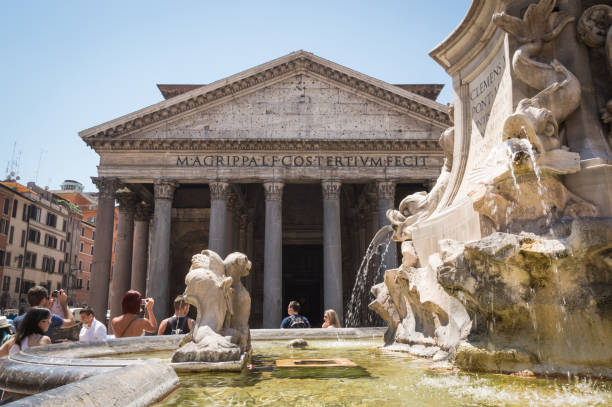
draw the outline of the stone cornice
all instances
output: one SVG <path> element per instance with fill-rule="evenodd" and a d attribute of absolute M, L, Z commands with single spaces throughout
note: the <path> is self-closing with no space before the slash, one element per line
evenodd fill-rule
<path fill-rule="evenodd" d="M 422 152 L 442 152 L 437 140 L 423 139 L 418 140 L 384 139 L 351 139 L 333 140 L 327 139 L 315 140 L 293 139 L 144 139 L 136 140 L 124 139 L 94 140 L 89 145 L 98 152 L 107 151 L 188 151 L 399 151 Z"/>
<path fill-rule="evenodd" d="M 80 132 L 79 135 L 90 145 L 95 140 L 121 137 L 190 112 L 240 96 L 254 90 L 296 74 L 305 73 L 312 73 L 341 87 L 346 88 L 387 105 L 392 105 L 398 110 L 419 118 L 442 128 L 450 125 L 447 108 L 441 104 L 387 83 L 380 81 L 303 51 L 299 51 L 241 73 L 202 87 L 117 119 Z"/>
<path fill-rule="evenodd" d="M 459 25 L 445 40 L 430 51 L 429 55 L 439 64 L 445 69 L 448 74 L 452 75 L 467 65 L 486 47 L 490 40 L 496 32 L 500 32 L 499 28 L 492 22 L 492 15 L 502 11 L 505 7 L 507 2 L 495 0 L 473 0 L 471 5 L 464 18 Z"/>

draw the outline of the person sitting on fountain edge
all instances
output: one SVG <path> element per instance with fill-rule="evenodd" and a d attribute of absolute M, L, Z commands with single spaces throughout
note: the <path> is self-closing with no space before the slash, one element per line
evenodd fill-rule
<path fill-rule="evenodd" d="M 289 316 L 283 319 L 280 326 L 281 329 L 288 328 L 310 328 L 311 325 L 307 318 L 304 316 L 299 315 L 301 307 L 299 301 L 291 301 L 288 306 L 288 312 Z"/>
<path fill-rule="evenodd" d="M 174 301 L 174 308 L 175 312 L 173 316 L 162 321 L 159 326 L 158 335 L 184 334 L 192 331 L 194 322 L 195 321 L 187 316 L 190 308 L 190 305 L 184 301 L 184 295 L 178 295 Z"/>
<path fill-rule="evenodd" d="M 128 290 L 124 295 L 121 302 L 122 310 L 122 315 L 112 319 L 111 324 L 116 338 L 127 337 L 135 337 L 143 335 L 144 331 L 152 333 L 157 332 L 157 322 L 153 312 L 154 301 L 151 297 L 143 300 L 141 295 L 138 291 L 132 290 Z M 140 312 L 141 300 L 144 302 L 144 306 L 148 314 L 148 319 L 139 316 Z"/>

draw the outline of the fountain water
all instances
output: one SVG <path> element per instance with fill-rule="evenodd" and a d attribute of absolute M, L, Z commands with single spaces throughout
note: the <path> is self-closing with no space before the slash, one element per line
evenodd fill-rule
<path fill-rule="evenodd" d="M 370 243 L 363 258 L 357 273 L 345 315 L 345 326 L 349 327 L 368 326 L 375 326 L 376 320 L 376 314 L 368 309 L 369 295 L 370 287 L 382 280 L 382 260 L 385 256 L 391 241 L 393 230 L 390 225 L 386 225 L 377 232 Z"/>

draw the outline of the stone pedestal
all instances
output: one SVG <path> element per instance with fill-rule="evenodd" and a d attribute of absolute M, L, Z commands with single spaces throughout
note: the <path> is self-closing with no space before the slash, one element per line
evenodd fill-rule
<path fill-rule="evenodd" d="M 280 324 L 282 315 L 282 204 L 282 194 L 284 183 L 276 181 L 264 182 L 265 198 L 265 236 L 264 259 L 264 290 L 263 313 L 263 328 L 277 328 Z"/>
<path fill-rule="evenodd" d="M 119 208 L 118 227 L 116 239 L 116 249 L 115 260 L 112 279 L 110 285 L 110 304 L 111 318 L 115 317 L 121 314 L 121 300 L 126 291 L 130 290 L 131 278 L 134 225 L 134 218 L 135 206 L 138 201 L 137 196 L 125 188 L 117 192 L 116 196 L 119 203 Z"/>
<path fill-rule="evenodd" d="M 379 228 L 390 224 L 390 223 L 386 216 L 387 210 L 394 209 L 395 185 L 395 181 L 376 181 L 378 204 L 378 218 Z M 384 270 L 393 269 L 397 267 L 397 251 L 396 253 L 397 244 L 392 240 L 382 261 L 381 274 L 384 274 Z M 378 282 L 382 281 L 382 278 L 378 278 Z"/>
<path fill-rule="evenodd" d="M 93 258 L 92 275 L 92 284 L 90 294 L 89 302 L 94 309 L 96 318 L 100 321 L 106 321 L 106 313 L 108 306 L 108 298 L 112 251 L 115 198 L 115 191 L 118 185 L 118 180 L 115 178 L 102 178 L 92 177 L 92 180 L 98 188 L 99 192 L 98 205 L 96 219 L 96 230 L 95 249 Z"/>
<path fill-rule="evenodd" d="M 323 220 L 324 236 L 323 242 L 324 254 L 324 309 L 334 309 L 342 321 L 343 317 L 342 274 L 340 207 L 341 181 L 330 180 L 322 182 L 323 196 L 323 206 L 324 216 Z"/>
<path fill-rule="evenodd" d="M 226 254 L 226 234 L 227 212 L 227 204 L 229 193 L 230 183 L 223 181 L 211 181 L 209 182 L 211 201 L 211 205 L 209 229 L 209 242 L 208 249 L 216 252 L 223 258 Z"/>
<path fill-rule="evenodd" d="M 131 289 L 136 290 L 144 294 L 146 291 L 146 285 L 147 273 L 149 246 L 149 225 L 152 213 L 152 207 L 145 203 L 141 203 L 136 206 L 134 229 L 134 240 L 132 260 L 132 264 Z"/>
<path fill-rule="evenodd" d="M 155 203 L 154 207 L 153 230 L 151 242 L 150 259 L 150 269 L 147 281 L 147 296 L 155 300 L 154 312 L 158 322 L 170 315 L 169 310 L 169 292 L 168 288 L 169 284 L 169 260 L 172 206 L 174 193 L 177 183 L 163 180 L 157 180 L 154 185 L 154 197 Z"/>

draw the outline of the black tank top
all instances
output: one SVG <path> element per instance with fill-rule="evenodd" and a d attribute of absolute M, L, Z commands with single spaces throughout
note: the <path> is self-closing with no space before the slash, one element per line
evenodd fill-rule
<path fill-rule="evenodd" d="M 186 317 L 181 317 L 173 316 L 168 319 L 165 330 L 163 334 L 165 335 L 178 334 L 185 334 L 190 332 L 189 325 L 189 317 L 185 316 Z M 177 330 L 178 327 L 178 332 Z"/>

